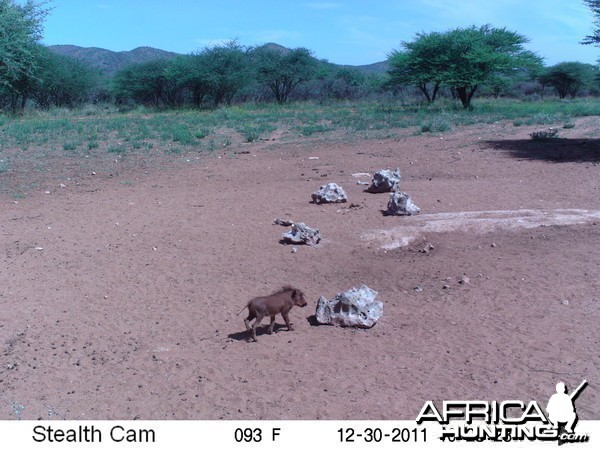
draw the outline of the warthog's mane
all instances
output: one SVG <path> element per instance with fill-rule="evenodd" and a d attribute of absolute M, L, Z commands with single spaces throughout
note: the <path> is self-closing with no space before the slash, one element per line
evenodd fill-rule
<path fill-rule="evenodd" d="M 275 292 L 273 293 L 276 294 L 285 293 L 295 291 L 300 294 L 301 293 L 303 292 L 296 288 L 295 288 L 290 285 L 284 285 L 282 288 Z"/>

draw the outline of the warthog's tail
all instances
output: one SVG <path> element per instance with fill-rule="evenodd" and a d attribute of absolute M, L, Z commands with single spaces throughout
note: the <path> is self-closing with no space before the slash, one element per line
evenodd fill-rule
<path fill-rule="evenodd" d="M 248 308 L 248 304 L 242 308 L 236 315 L 236 316 L 240 316 L 239 315 L 244 309 Z"/>

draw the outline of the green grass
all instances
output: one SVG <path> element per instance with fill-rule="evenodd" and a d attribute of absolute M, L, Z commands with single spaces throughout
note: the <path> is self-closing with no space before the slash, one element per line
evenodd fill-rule
<path fill-rule="evenodd" d="M 125 153 L 126 149 L 126 147 L 122 145 L 116 144 L 118 145 L 110 145 L 107 147 L 107 151 L 108 153 L 121 154 Z"/>
<path fill-rule="evenodd" d="M 322 133 L 335 130 L 336 127 L 327 124 L 317 123 L 311 123 L 307 124 L 302 124 L 295 129 L 303 136 L 310 136 L 316 133 Z"/>
<path fill-rule="evenodd" d="M 203 139 L 210 134 L 210 131 L 207 129 L 199 129 L 201 130 L 197 130 L 192 134 L 198 139 Z"/>
<path fill-rule="evenodd" d="M 257 118 L 254 123 L 245 123 L 238 127 L 236 130 L 244 137 L 246 142 L 253 142 L 259 140 L 263 136 L 268 133 L 270 133 L 277 129 L 276 125 L 272 123 L 264 118 Z"/>
<path fill-rule="evenodd" d="M 63 149 L 66 151 L 73 151 L 77 149 L 78 145 L 76 142 L 71 141 L 63 143 Z"/>
<path fill-rule="evenodd" d="M 548 125 L 572 127 L 576 117 L 600 115 L 600 99 L 580 99 L 569 101 L 548 100 L 532 102 L 504 99 L 475 99 L 472 110 L 464 110 L 457 102 L 441 99 L 431 105 L 420 103 L 403 103 L 399 101 L 379 102 L 335 102 L 324 104 L 306 102 L 286 105 L 266 104 L 252 104 L 208 110 L 154 111 L 140 108 L 121 114 L 116 108 L 107 106 L 95 108 L 87 106 L 80 110 L 57 110 L 46 112 L 33 111 L 20 118 L 0 116 L 0 148 L 43 149 L 47 152 L 57 149 L 66 150 L 76 155 L 98 152 L 105 148 L 111 153 L 160 151 L 171 154 L 173 146 L 180 152 L 199 152 L 225 148 L 240 141 L 253 142 L 268 136 L 278 129 L 285 129 L 298 138 L 324 136 L 332 130 L 349 139 L 382 135 L 391 135 L 390 131 L 414 127 L 416 132 L 446 132 L 464 125 L 502 121 L 512 122 L 515 126 Z"/>
<path fill-rule="evenodd" d="M 476 98 L 470 110 L 463 109 L 459 103 L 441 98 L 432 105 L 419 102 L 386 101 L 334 102 L 327 103 L 301 102 L 283 105 L 265 103 L 221 108 L 213 110 L 195 110 L 155 111 L 144 108 L 136 108 L 123 112 L 112 106 L 86 107 L 79 110 L 56 109 L 49 111 L 28 110 L 23 117 L 0 116 L 0 174 L 10 173 L 12 177 L 0 176 L 0 193 L 19 195 L 32 189 L 38 173 L 57 178 L 62 168 L 57 157 L 79 158 L 78 167 L 91 171 L 112 170 L 116 155 L 123 156 L 119 161 L 134 164 L 142 158 L 145 164 L 163 165 L 161 157 L 179 161 L 188 159 L 181 157 L 194 155 L 193 160 L 199 160 L 202 153 L 235 150 L 236 145 L 255 142 L 271 136 L 279 129 L 282 141 L 314 140 L 326 143 L 331 142 L 394 138 L 422 133 L 443 133 L 459 130 L 461 126 L 502 122 L 506 125 L 537 127 L 573 128 L 578 117 L 600 116 L 600 99 L 525 101 L 505 99 L 486 99 Z M 77 173 L 76 168 L 67 168 L 64 172 Z"/>
<path fill-rule="evenodd" d="M 420 132 L 443 132 L 450 131 L 453 127 L 454 122 L 453 118 L 450 114 L 446 112 L 435 114 L 428 117 L 423 121 L 420 127 Z"/>

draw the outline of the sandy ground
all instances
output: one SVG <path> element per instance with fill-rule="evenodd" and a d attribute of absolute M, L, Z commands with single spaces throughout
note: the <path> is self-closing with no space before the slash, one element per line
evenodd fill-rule
<path fill-rule="evenodd" d="M 414 419 L 427 399 L 536 400 L 545 406 L 559 380 L 572 389 L 586 378 L 590 384 L 575 401 L 580 420 L 600 419 L 600 277 L 600 150 L 596 118 L 586 118 L 560 134 L 565 138 L 539 144 L 528 139 L 533 128 L 503 124 L 471 126 L 446 134 L 341 142 L 330 136 L 292 141 L 281 138 L 227 148 L 196 163 L 142 166 L 120 170 L 100 168 L 94 177 L 87 165 L 77 177 L 45 178 L 24 198 L 0 197 L 0 419 Z M 383 318 L 367 331 L 315 325 L 313 318 L 318 296 L 328 297 L 364 283 L 377 291 L 384 304 Z M 248 342 L 240 309 L 254 296 L 268 294 L 289 283 L 305 291 L 309 306 L 291 310 L 294 332 L 278 325 L 276 334 L 267 335 L 265 319 L 256 343 Z M 383 216 L 389 194 L 367 194 L 355 174 L 397 167 L 403 172 L 401 186 L 423 210 L 418 217 Z M 299 247 L 296 253 L 279 241 L 286 228 L 273 224 L 276 217 L 304 222 L 320 229 L 324 240 L 316 247 Z M 327 181 L 343 185 L 351 201 L 340 205 L 310 204 L 310 194 Z"/>

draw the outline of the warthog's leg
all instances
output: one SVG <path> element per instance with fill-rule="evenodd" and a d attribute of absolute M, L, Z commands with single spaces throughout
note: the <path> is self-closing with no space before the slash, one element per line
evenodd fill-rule
<path fill-rule="evenodd" d="M 256 329 L 264 317 L 264 313 L 258 312 L 260 313 L 257 313 L 256 319 L 253 325 L 252 326 L 252 338 L 255 342 L 257 341 L 256 336 Z"/>
<path fill-rule="evenodd" d="M 256 316 L 254 312 L 250 311 L 249 312 L 248 316 L 245 320 L 244 318 L 244 323 L 246 327 L 247 330 L 251 330 L 250 321 L 257 317 Z"/>
<path fill-rule="evenodd" d="M 270 318 L 270 323 L 268 331 L 269 334 L 272 334 L 274 328 L 275 322 L 275 315 L 271 315 Z"/>
<path fill-rule="evenodd" d="M 282 312 L 282 316 L 288 328 L 288 331 L 292 331 L 293 329 L 291 324 L 289 318 L 288 312 Z"/>

